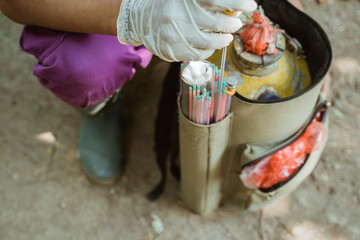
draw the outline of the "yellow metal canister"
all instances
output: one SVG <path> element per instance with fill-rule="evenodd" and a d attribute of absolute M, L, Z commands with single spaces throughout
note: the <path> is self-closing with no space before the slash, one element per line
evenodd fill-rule
<path fill-rule="evenodd" d="M 300 44 L 296 39 L 292 38 L 286 33 L 280 32 L 276 35 L 275 47 L 277 48 L 277 54 L 265 54 L 261 56 L 246 51 L 242 40 L 239 34 L 235 34 L 233 42 L 228 46 L 224 77 L 235 76 L 238 80 L 238 85 L 235 91 L 246 98 L 256 100 L 266 100 L 268 96 L 279 98 L 285 98 L 293 95 L 309 87 L 311 83 L 311 79 L 307 63 Z M 220 67 L 221 55 L 221 51 L 217 50 L 208 60 Z"/>

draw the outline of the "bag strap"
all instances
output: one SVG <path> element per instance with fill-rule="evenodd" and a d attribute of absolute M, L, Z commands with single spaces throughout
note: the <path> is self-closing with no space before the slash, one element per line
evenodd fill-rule
<path fill-rule="evenodd" d="M 177 105 L 176 101 L 179 88 L 179 84 L 180 62 L 173 62 L 170 67 L 163 82 L 162 89 L 162 93 L 159 102 L 157 116 L 155 122 L 155 134 L 154 138 L 155 144 L 154 148 L 156 157 L 156 160 L 161 173 L 161 180 L 157 185 L 147 196 L 148 199 L 155 200 L 163 193 L 167 176 L 167 159 L 170 152 L 171 171 L 176 178 L 179 179 L 180 173 L 179 165 L 176 165 L 176 161 L 178 154 L 178 138 Z"/>

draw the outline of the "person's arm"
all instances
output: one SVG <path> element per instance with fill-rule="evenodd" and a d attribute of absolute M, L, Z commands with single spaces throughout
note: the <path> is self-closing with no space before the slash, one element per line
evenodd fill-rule
<path fill-rule="evenodd" d="M 20 24 L 38 26 L 64 31 L 86 33 L 93 33 L 113 35 L 117 34 L 116 23 L 120 6 L 122 0 L 80 0 L 76 1 L 72 0 L 0 0 L 0 10 L 10 19 Z"/>
<path fill-rule="evenodd" d="M 258 6 L 254 0 L 143 0 L 14 0 L 0 0 L 0 10 L 13 21 L 26 25 L 39 26 L 57 30 L 82 33 L 93 33 L 113 35 L 117 35 L 119 42 L 123 44 L 136 46 L 143 45 L 154 54 L 167 61 L 184 61 L 205 59 L 212 55 L 215 50 L 229 45 L 233 38 L 231 33 L 236 31 L 243 25 L 238 17 L 225 15 L 224 10 L 235 12 L 252 11 Z"/>

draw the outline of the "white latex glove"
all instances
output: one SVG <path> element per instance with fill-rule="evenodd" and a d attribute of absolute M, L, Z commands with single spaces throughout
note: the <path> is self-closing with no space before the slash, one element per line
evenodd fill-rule
<path fill-rule="evenodd" d="M 138 46 L 142 44 L 149 50 L 164 60 L 169 61 L 201 60 L 207 58 L 212 55 L 215 50 L 227 46 L 233 39 L 231 33 L 237 31 L 242 25 L 239 18 L 229 16 L 224 14 L 222 10 L 228 10 L 233 12 L 240 11 L 252 11 L 256 9 L 257 5 L 253 0 L 123 0 L 121 6 L 117 24 L 119 41 L 123 44 Z"/>

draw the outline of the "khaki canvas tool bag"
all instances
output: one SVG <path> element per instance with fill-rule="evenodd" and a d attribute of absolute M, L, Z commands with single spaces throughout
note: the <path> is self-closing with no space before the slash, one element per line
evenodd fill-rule
<path fill-rule="evenodd" d="M 327 110 L 327 105 L 320 95 L 320 91 L 324 77 L 328 70 L 331 62 L 332 54 L 329 41 L 325 33 L 317 23 L 305 14 L 298 10 L 285 0 L 265 0 L 259 2 L 270 19 L 281 26 L 288 34 L 298 39 L 305 51 L 312 79 L 311 87 L 291 97 L 276 100 L 266 101 L 249 100 L 237 94 L 232 98 L 231 113 L 226 118 L 217 123 L 209 125 L 199 125 L 189 121 L 179 109 L 179 123 L 181 186 L 181 195 L 183 200 L 188 208 L 200 214 L 206 214 L 217 208 L 221 202 L 230 202 L 235 203 L 243 209 L 256 210 L 296 189 L 303 180 L 313 171 L 319 160 L 325 145 L 320 149 L 309 154 L 300 169 L 288 180 L 276 185 L 270 189 L 249 189 L 245 187 L 239 178 L 239 174 L 244 166 L 251 164 L 284 148 L 298 139 L 320 109 Z M 327 129 L 329 117 L 324 113 L 323 122 Z"/>

